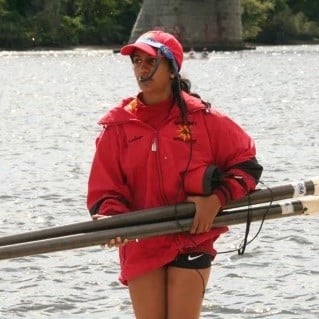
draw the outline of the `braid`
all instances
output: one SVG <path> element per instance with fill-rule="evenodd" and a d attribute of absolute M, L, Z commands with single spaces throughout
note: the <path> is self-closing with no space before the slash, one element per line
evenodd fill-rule
<path fill-rule="evenodd" d="M 188 115 L 188 110 L 187 105 L 181 94 L 182 91 L 186 92 L 195 97 L 199 98 L 204 105 L 205 105 L 207 109 L 210 109 L 211 105 L 210 103 L 202 100 L 200 96 L 196 93 L 192 93 L 191 90 L 191 82 L 190 80 L 186 78 L 182 78 L 180 74 L 175 72 L 174 71 L 175 76 L 172 82 L 172 87 L 173 97 L 174 97 L 178 107 L 179 107 L 181 114 L 181 119 L 183 124 L 189 124 Z M 172 72 L 174 70 L 173 66 L 172 66 L 170 61 L 169 61 L 171 68 Z"/>
<path fill-rule="evenodd" d="M 183 85 L 181 80 L 180 80 L 180 76 L 179 74 L 173 79 L 172 86 L 173 95 L 180 110 L 182 123 L 185 124 L 187 124 L 188 120 L 187 119 L 188 111 L 187 106 L 184 99 L 183 98 L 181 94 L 182 90 L 188 92 L 187 91 L 182 89 L 184 89 L 187 88 L 183 82 Z"/>

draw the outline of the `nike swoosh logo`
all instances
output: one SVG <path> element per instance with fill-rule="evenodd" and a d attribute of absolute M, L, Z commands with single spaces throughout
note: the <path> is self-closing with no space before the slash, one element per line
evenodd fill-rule
<path fill-rule="evenodd" d="M 202 254 L 194 256 L 188 255 L 188 260 L 190 261 L 195 260 L 203 256 L 205 254 Z"/>

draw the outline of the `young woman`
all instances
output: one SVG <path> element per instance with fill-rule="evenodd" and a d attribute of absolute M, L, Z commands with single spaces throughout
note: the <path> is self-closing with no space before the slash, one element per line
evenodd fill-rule
<path fill-rule="evenodd" d="M 87 203 L 89 211 L 94 219 L 116 214 L 191 201 L 195 203 L 196 211 L 190 232 L 160 236 L 129 242 L 122 238 L 115 238 L 106 244 L 110 247 L 115 246 L 119 247 L 121 270 L 120 281 L 128 286 L 136 318 L 141 319 L 199 319 L 205 289 L 210 275 L 211 263 L 216 253 L 212 243 L 223 233 L 227 231 L 226 227 L 212 228 L 214 218 L 227 202 L 241 198 L 254 189 L 260 177 L 262 169 L 255 158 L 255 148 L 253 140 L 236 124 L 229 117 L 211 108 L 209 104 L 201 100 L 198 95 L 190 94 L 190 82 L 181 78 L 179 73 L 183 60 L 183 48 L 176 38 L 170 34 L 162 31 L 150 31 L 140 37 L 135 43 L 124 46 L 121 50 L 121 54 L 130 56 L 134 72 L 140 91 L 137 96 L 124 99 L 119 105 L 108 112 L 99 122 L 103 129 L 96 142 L 96 151 L 89 178 Z"/>

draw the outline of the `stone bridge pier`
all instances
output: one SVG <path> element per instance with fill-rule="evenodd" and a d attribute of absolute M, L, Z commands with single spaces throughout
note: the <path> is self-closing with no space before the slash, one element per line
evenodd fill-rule
<path fill-rule="evenodd" d="M 162 29 L 175 35 L 181 42 L 186 50 L 192 48 L 196 50 L 201 50 L 205 47 L 209 50 L 234 50 L 243 49 L 241 14 L 241 0 L 144 0 L 143 4 L 131 33 L 129 42 L 133 42 L 143 33 L 152 29 Z"/>

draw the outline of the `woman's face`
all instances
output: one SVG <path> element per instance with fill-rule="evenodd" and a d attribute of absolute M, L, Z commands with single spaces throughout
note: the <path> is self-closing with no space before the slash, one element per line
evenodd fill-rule
<path fill-rule="evenodd" d="M 167 98 L 171 95 L 171 89 L 172 73 L 170 69 L 168 61 L 164 57 L 155 58 L 139 50 L 135 50 L 131 57 L 133 65 L 134 73 L 137 80 L 139 86 L 143 93 L 144 97 L 158 96 L 163 96 L 163 100 Z M 158 62 L 158 67 L 155 73 L 152 76 L 152 73 L 157 66 Z M 149 75 L 151 78 L 149 79 Z"/>

